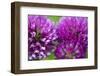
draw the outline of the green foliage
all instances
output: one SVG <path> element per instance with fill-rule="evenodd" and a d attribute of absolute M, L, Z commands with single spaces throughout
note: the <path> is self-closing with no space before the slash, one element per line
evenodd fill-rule
<path fill-rule="evenodd" d="M 60 16 L 49 16 L 47 17 L 56 23 L 59 21 Z"/>
<path fill-rule="evenodd" d="M 55 58 L 54 53 L 53 53 L 46 58 L 44 59 L 47 60 L 54 60 Z"/>

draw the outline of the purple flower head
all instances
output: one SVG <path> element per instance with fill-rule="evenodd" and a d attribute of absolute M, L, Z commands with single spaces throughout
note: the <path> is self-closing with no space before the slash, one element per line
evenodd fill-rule
<path fill-rule="evenodd" d="M 57 30 L 58 40 L 60 44 L 58 45 L 55 51 L 55 55 L 57 59 L 63 59 L 68 58 L 66 59 L 81 58 L 86 58 L 87 49 L 88 43 L 88 28 L 87 24 L 88 26 L 87 20 L 88 22 L 87 18 L 88 19 L 87 17 L 79 17 L 70 16 L 66 17 L 62 17 L 59 21 Z"/>
<path fill-rule="evenodd" d="M 49 18 L 48 20 L 47 16 L 44 16 L 40 15 L 42 16 L 30 15 L 28 17 L 28 48 L 29 58 L 27 59 L 32 60 L 37 60 L 46 58 L 49 54 L 50 56 L 50 54 L 54 48 L 54 43 L 57 38 L 56 31 L 53 23 Z"/>

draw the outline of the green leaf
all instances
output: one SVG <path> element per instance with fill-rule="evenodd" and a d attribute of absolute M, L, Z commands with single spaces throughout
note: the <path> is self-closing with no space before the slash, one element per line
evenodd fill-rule
<path fill-rule="evenodd" d="M 53 53 L 46 58 L 44 59 L 47 60 L 54 60 L 55 58 L 54 53 Z"/>
<path fill-rule="evenodd" d="M 49 16 L 47 17 L 56 23 L 59 21 L 60 16 Z"/>

